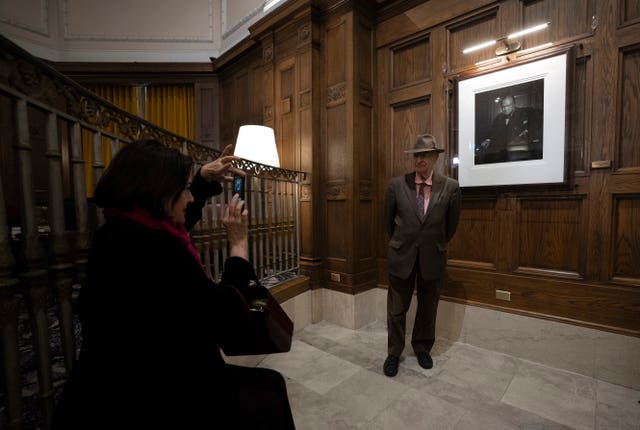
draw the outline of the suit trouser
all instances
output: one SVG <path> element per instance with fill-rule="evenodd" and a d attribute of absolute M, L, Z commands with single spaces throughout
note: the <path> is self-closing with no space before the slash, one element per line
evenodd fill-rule
<path fill-rule="evenodd" d="M 409 309 L 413 294 L 414 286 L 417 290 L 417 308 L 412 335 L 411 342 L 414 352 L 430 352 L 435 340 L 435 331 L 437 311 L 442 279 L 428 280 L 422 279 L 417 261 L 408 279 L 402 279 L 389 274 L 390 285 L 388 289 L 387 304 L 388 348 L 388 354 L 400 357 L 405 345 L 406 314 Z"/>

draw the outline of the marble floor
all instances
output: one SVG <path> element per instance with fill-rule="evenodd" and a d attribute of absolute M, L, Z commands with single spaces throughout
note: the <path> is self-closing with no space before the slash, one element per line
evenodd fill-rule
<path fill-rule="evenodd" d="M 296 423 L 298 430 L 365 429 L 369 430 L 432 429 L 509 429 L 546 430 L 557 429 L 640 430 L 640 391 L 464 344 L 437 341 L 432 352 L 435 367 L 429 370 L 421 369 L 409 346 L 402 358 L 398 375 L 392 379 L 383 375 L 382 367 L 386 354 L 386 327 L 378 321 L 357 331 L 322 322 L 306 327 L 295 335 L 291 352 L 267 356 L 257 365 L 278 370 L 285 376 Z"/>

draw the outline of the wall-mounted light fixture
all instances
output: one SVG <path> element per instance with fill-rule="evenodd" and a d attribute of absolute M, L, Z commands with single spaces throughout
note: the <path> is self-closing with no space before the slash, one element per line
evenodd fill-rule
<path fill-rule="evenodd" d="M 494 45 L 499 42 L 503 43 L 495 49 L 495 56 L 503 56 L 518 51 L 521 47 L 521 43 L 516 38 L 541 30 L 548 27 L 550 22 L 539 24 L 493 40 L 486 41 L 463 50 L 462 53 L 465 54 Z"/>

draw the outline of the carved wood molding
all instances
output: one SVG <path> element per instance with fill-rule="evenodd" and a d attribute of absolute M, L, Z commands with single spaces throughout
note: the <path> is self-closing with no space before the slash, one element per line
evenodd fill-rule
<path fill-rule="evenodd" d="M 360 103 L 369 107 L 373 106 L 372 98 L 373 100 L 373 91 L 372 87 L 368 84 L 362 83 L 360 83 L 359 89 L 359 93 Z"/>
<path fill-rule="evenodd" d="M 310 90 L 308 90 L 301 93 L 300 92 L 299 99 L 299 104 L 300 108 L 305 108 L 311 105 L 311 101 L 312 95 Z"/>
<path fill-rule="evenodd" d="M 373 186 L 371 181 L 369 180 L 361 180 L 359 186 L 360 184 L 359 194 L 360 200 L 372 200 L 373 198 Z"/>
<path fill-rule="evenodd" d="M 327 88 L 327 107 L 331 107 L 346 103 L 346 82 L 340 83 Z"/>
<path fill-rule="evenodd" d="M 274 47 L 272 43 L 270 43 L 263 46 L 262 57 L 263 63 L 270 63 L 273 61 L 274 57 Z"/>
<path fill-rule="evenodd" d="M 311 40 L 311 24 L 309 23 L 303 23 L 298 29 L 298 38 L 299 46 L 308 44 Z"/>
<path fill-rule="evenodd" d="M 265 123 L 273 120 L 273 107 L 270 105 L 268 105 L 263 107 L 263 119 Z"/>
<path fill-rule="evenodd" d="M 312 201 L 312 189 L 311 184 L 302 184 L 300 187 L 300 201 Z"/>
<path fill-rule="evenodd" d="M 327 185 L 326 192 L 326 200 L 346 200 L 346 184 L 342 183 L 332 184 Z"/>

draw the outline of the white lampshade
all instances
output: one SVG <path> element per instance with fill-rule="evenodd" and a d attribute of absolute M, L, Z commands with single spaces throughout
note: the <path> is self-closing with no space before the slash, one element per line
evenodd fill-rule
<path fill-rule="evenodd" d="M 253 162 L 275 167 L 280 167 L 279 159 L 277 151 L 274 132 L 272 128 L 259 125 L 242 125 L 239 130 L 234 151 L 234 155 Z"/>

